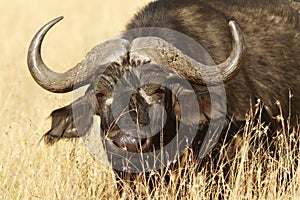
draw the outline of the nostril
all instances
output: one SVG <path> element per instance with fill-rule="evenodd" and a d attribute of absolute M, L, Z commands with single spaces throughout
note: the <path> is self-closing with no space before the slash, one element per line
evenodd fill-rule
<path fill-rule="evenodd" d="M 144 134 L 140 134 L 140 135 L 135 131 L 127 131 L 126 133 L 122 131 L 118 132 L 120 133 L 113 134 L 115 135 L 111 137 L 112 140 L 115 145 L 128 151 L 135 152 L 140 152 L 143 150 L 143 146 L 146 144 L 147 140 L 148 139 L 144 137 Z"/>
<path fill-rule="evenodd" d="M 147 140 L 147 138 L 141 138 L 140 141 L 142 146 L 144 146 L 146 144 Z"/>

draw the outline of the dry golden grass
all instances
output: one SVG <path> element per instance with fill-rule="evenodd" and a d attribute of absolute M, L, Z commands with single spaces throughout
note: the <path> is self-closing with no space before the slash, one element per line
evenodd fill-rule
<path fill-rule="evenodd" d="M 153 191 L 150 191 L 147 183 L 144 183 L 143 174 L 139 177 L 141 180 L 133 182 L 130 186 L 125 185 L 124 193 L 122 197 L 126 199 L 142 198 L 147 199 L 217 199 L 221 198 L 234 200 L 239 199 L 300 199 L 300 169 L 297 167 L 300 160 L 299 143 L 300 133 L 299 126 L 282 129 L 273 134 L 272 145 L 266 145 L 266 137 L 271 133 L 267 132 L 268 127 L 265 124 L 260 122 L 260 105 L 258 104 L 252 113 L 247 115 L 247 122 L 244 128 L 233 139 L 232 143 L 222 145 L 217 153 L 209 156 L 215 156 L 215 161 L 206 160 L 200 169 L 191 159 L 187 159 L 184 166 L 181 170 L 181 178 L 176 182 L 178 171 L 165 170 L 163 174 L 153 172 L 152 177 L 156 185 Z M 228 176 L 224 177 L 228 164 L 230 165 Z M 282 118 L 280 123 L 287 125 L 286 121 Z M 170 176 L 170 181 L 166 183 L 165 178 Z M 231 156 L 234 150 L 235 152 L 234 157 Z M 218 164 L 217 168 L 212 166 Z M 276 156 L 272 153 L 276 152 Z"/>
<path fill-rule="evenodd" d="M 72 95 L 59 95 L 46 92 L 33 81 L 27 68 L 26 59 L 27 49 L 34 34 L 44 23 L 62 14 L 66 18 L 48 33 L 43 49 L 45 62 L 56 71 L 64 71 L 74 65 L 84 57 L 85 53 L 95 45 L 121 32 L 133 12 L 149 1 L 145 0 L 77 1 L 60 1 L 56 0 L 48 1 L 24 1 L 20 0 L 8 1 L 0 0 L 1 5 L 0 32 L 0 64 L 1 68 L 0 79 L 0 106 L 0 114 L 1 118 L 0 131 L 0 199 L 117 199 L 113 175 L 109 167 L 100 164 L 93 159 L 79 141 L 66 142 L 62 141 L 51 148 L 39 143 L 40 138 L 50 126 L 50 121 L 47 117 L 53 109 L 67 104 L 72 100 Z M 292 155 L 291 148 L 287 145 L 291 133 L 299 134 L 299 130 L 286 131 L 278 136 L 278 146 L 282 149 L 281 156 L 278 162 L 271 158 L 265 164 L 269 152 L 260 152 L 255 159 L 247 159 L 246 154 L 251 146 L 248 131 L 262 133 L 261 127 L 246 129 L 239 156 L 233 162 L 232 175 L 229 182 L 224 182 L 219 173 L 214 173 L 212 179 L 207 178 L 208 169 L 204 168 L 198 173 L 194 172 L 193 166 L 186 167 L 183 171 L 191 177 L 180 180 L 179 190 L 175 190 L 172 185 L 161 185 L 152 193 L 141 184 L 138 190 L 126 188 L 123 200 L 144 195 L 148 199 L 172 199 L 179 197 L 190 199 L 208 199 L 216 196 L 224 190 L 229 199 L 296 199 L 300 197 L 300 187 L 299 172 L 290 179 L 282 178 L 282 184 L 275 179 L 292 166 L 293 159 L 300 159 Z M 267 164 L 269 168 L 268 173 L 261 177 L 260 169 Z M 290 184 L 285 183 L 289 180 Z M 282 192 L 285 187 L 286 191 Z"/>

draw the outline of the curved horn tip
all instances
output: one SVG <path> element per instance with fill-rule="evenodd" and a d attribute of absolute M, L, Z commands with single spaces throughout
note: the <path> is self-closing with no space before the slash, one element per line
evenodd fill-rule
<path fill-rule="evenodd" d="M 29 50 L 31 49 L 35 49 L 37 47 L 41 45 L 43 39 L 46 34 L 50 29 L 52 27 L 64 18 L 65 17 L 62 16 L 58 17 L 52 20 L 46 24 L 41 28 L 40 29 L 36 34 L 32 40 L 30 46 Z"/>
<path fill-rule="evenodd" d="M 238 32 L 239 28 L 238 24 L 234 21 L 232 19 L 230 22 L 229 20 L 229 24 L 228 22 L 230 28 L 232 32 L 233 33 L 234 33 Z"/>
<path fill-rule="evenodd" d="M 56 24 L 64 18 L 65 17 L 61 16 L 59 17 L 58 17 L 52 20 L 43 26 L 39 31 L 40 32 L 47 32 L 50 28 Z"/>
<path fill-rule="evenodd" d="M 230 26 L 233 26 L 237 24 L 234 20 L 230 20 L 229 23 Z"/>
<path fill-rule="evenodd" d="M 244 40 L 242 31 L 241 30 L 238 24 L 233 20 L 230 20 L 232 21 L 228 21 L 230 22 L 228 23 L 232 33 L 233 37 L 236 38 L 236 36 L 239 36 L 240 39 Z"/>
<path fill-rule="evenodd" d="M 56 24 L 64 18 L 65 17 L 62 16 L 58 17 L 52 20 L 45 25 L 46 26 L 51 26 L 48 28 L 50 28 L 54 25 Z"/>
<path fill-rule="evenodd" d="M 234 28 L 239 28 L 239 26 L 236 21 L 232 20 L 231 19 L 228 23 L 231 28 L 236 29 Z"/>
<path fill-rule="evenodd" d="M 64 16 L 60 16 L 52 20 L 54 22 L 55 20 L 55 24 L 56 23 L 60 21 L 64 18 Z"/>

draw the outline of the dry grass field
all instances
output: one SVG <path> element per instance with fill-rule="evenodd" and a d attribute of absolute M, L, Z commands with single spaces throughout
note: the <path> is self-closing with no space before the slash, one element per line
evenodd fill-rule
<path fill-rule="evenodd" d="M 65 19 L 52 29 L 46 37 L 43 48 L 44 60 L 54 70 L 63 72 L 76 64 L 95 45 L 120 33 L 130 16 L 149 0 L 115 0 L 105 1 L 101 0 L 77 1 L 64 0 L 41 1 L 35 0 L 28 1 L 20 0 L 8 1 L 0 0 L 0 39 L 0 65 L 1 69 L 0 78 L 0 142 L 0 199 L 118 199 L 114 177 L 109 167 L 94 160 L 79 141 L 63 141 L 49 147 L 39 142 L 40 138 L 49 129 L 51 121 L 47 118 L 53 109 L 66 105 L 72 100 L 72 94 L 55 94 L 45 91 L 34 82 L 29 73 L 26 62 L 27 49 L 34 34 L 43 24 L 56 17 L 63 15 Z M 252 159 L 248 159 L 247 153 L 252 146 L 249 132 L 259 135 L 264 133 L 262 126 L 251 127 L 251 122 L 249 128 L 245 128 L 241 151 L 233 162 L 230 180 L 226 182 L 218 172 L 212 174 L 213 178 L 207 178 L 209 167 L 205 168 L 196 174 L 191 166 L 184 169 L 183 173 L 190 174 L 191 178 L 187 178 L 180 181 L 179 188 L 174 188 L 170 185 L 159 185 L 152 194 L 142 185 L 136 189 L 125 188 L 123 199 L 139 198 L 143 195 L 147 199 L 172 199 L 176 198 L 191 199 L 207 199 L 215 197 L 222 192 L 230 199 L 300 199 L 300 176 L 295 167 L 294 160 L 298 163 L 299 155 L 293 154 L 294 150 L 290 144 L 293 139 L 298 139 L 299 127 L 280 132 L 276 141 L 280 151 L 280 160 L 275 160 L 269 156 L 269 152 L 263 152 L 258 149 L 253 154 Z M 260 171 L 267 165 L 267 172 L 261 175 Z M 220 155 L 227 154 L 222 151 Z"/>

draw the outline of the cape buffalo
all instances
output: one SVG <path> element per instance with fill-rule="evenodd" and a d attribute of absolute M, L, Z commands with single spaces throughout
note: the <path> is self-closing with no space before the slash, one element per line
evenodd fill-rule
<path fill-rule="evenodd" d="M 300 112 L 300 33 L 298 3 L 286 0 L 184 0 L 158 0 L 148 4 L 133 17 L 126 27 L 126 32 L 119 38 L 98 45 L 89 52 L 84 60 L 65 73 L 54 72 L 45 65 L 41 57 L 41 47 L 44 36 L 61 18 L 54 19 L 39 30 L 32 40 L 28 53 L 28 66 L 31 74 L 38 84 L 48 91 L 59 93 L 65 93 L 84 85 L 91 84 L 83 97 L 64 107 L 52 112 L 52 127 L 44 136 L 46 143 L 53 143 L 62 138 L 71 138 L 83 136 L 91 129 L 93 115 L 99 115 L 101 119 L 101 126 L 104 144 L 112 156 L 117 155 L 131 159 L 126 153 L 146 153 L 155 151 L 170 143 L 177 134 L 178 126 L 183 125 L 184 135 L 179 137 L 182 142 L 192 128 L 199 134 L 215 119 L 214 126 L 216 130 L 224 129 L 229 121 L 239 124 L 245 121 L 245 114 L 249 109 L 250 102 L 260 99 L 264 106 L 264 113 L 271 121 L 279 112 L 276 101 L 280 101 L 284 116 L 288 116 L 291 105 L 293 114 L 292 121 L 296 122 Z M 177 38 L 175 33 L 180 33 L 200 44 L 208 53 L 212 59 L 189 46 L 189 42 Z M 208 90 L 224 83 L 226 93 L 217 94 Z M 120 116 L 114 116 L 113 104 L 120 110 L 125 110 L 129 113 L 116 112 Z M 116 100 L 129 95 L 129 100 L 126 105 Z M 127 113 L 131 120 L 118 124 Z M 179 89 L 174 90 L 164 86 L 168 83 Z M 219 124 L 217 120 L 225 115 L 225 122 Z M 194 142 L 204 138 L 193 135 Z M 294 94 L 291 103 L 289 103 L 289 93 Z M 118 91 L 118 83 L 123 83 L 123 87 Z M 141 79 L 151 81 L 142 85 Z M 176 92 L 184 96 L 182 102 Z M 127 171 L 131 167 L 123 165 Z M 113 162 L 119 162 L 116 156 Z M 164 121 L 162 126 L 157 122 Z M 126 126 L 133 122 L 134 126 Z M 135 80 L 134 85 L 129 79 Z M 150 125 L 149 129 L 142 128 Z M 151 127 L 151 123 L 157 124 Z M 155 134 L 149 133 L 154 130 Z"/>

